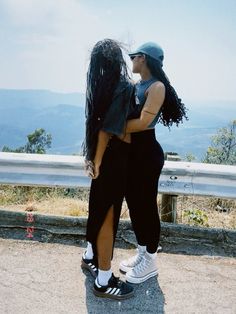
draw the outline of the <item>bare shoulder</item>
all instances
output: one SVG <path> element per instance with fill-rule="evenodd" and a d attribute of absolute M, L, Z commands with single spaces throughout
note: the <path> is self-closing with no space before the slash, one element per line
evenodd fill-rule
<path fill-rule="evenodd" d="M 149 91 L 149 92 L 156 93 L 161 93 L 165 92 L 165 85 L 160 81 L 156 82 L 155 82 L 150 86 Z"/>
<path fill-rule="evenodd" d="M 152 99 L 156 99 L 158 98 L 163 99 L 165 96 L 165 85 L 161 82 L 159 81 L 154 83 L 149 87 L 148 92 L 148 97 Z"/>

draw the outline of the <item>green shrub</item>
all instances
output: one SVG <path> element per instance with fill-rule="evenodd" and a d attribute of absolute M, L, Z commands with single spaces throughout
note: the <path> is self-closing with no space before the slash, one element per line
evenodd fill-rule
<path fill-rule="evenodd" d="M 188 221 L 189 224 L 196 225 L 201 225 L 208 226 L 208 218 L 206 214 L 203 210 L 197 209 L 192 209 L 188 210 L 185 210 L 184 213 L 184 217 L 186 217 Z"/>

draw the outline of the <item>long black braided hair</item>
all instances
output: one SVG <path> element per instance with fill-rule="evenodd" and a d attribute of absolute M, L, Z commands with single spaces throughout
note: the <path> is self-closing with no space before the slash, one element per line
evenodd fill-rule
<path fill-rule="evenodd" d="M 187 109 L 178 96 L 175 90 L 170 83 L 168 78 L 163 70 L 161 65 L 159 61 L 145 54 L 146 64 L 150 71 L 152 76 L 162 82 L 165 86 L 166 92 L 165 99 L 160 111 L 161 113 L 158 121 L 169 128 L 175 123 L 177 126 L 182 123 L 184 118 L 188 121 L 187 113 Z"/>
<path fill-rule="evenodd" d="M 128 79 L 129 77 L 125 60 L 124 60 L 121 48 L 123 46 L 118 42 L 111 39 L 105 39 L 96 43 L 91 53 L 90 61 L 87 73 L 86 102 L 86 107 L 85 111 L 86 119 L 86 132 L 85 139 L 82 146 L 84 156 L 87 161 L 93 161 L 95 156 L 99 130 L 100 130 L 107 111 L 111 103 L 116 86 L 122 77 Z"/>

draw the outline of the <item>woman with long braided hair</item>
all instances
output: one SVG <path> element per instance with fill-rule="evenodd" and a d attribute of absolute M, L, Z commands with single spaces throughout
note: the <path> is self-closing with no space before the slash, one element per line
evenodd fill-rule
<path fill-rule="evenodd" d="M 183 122 L 183 118 L 187 119 L 185 106 L 178 97 L 176 91 L 171 85 L 165 73 L 162 68 L 163 64 L 164 54 L 163 49 L 158 45 L 152 42 L 148 42 L 139 47 L 137 50 L 129 55 L 133 63 L 133 73 L 140 73 L 141 79 L 136 85 L 136 109 L 131 117 L 132 119 L 127 122 L 125 134 L 131 133 L 131 149 L 129 158 L 127 188 L 125 195 L 130 214 L 132 225 L 137 239 L 138 245 L 137 254 L 127 260 L 122 261 L 120 265 L 120 270 L 126 273 L 126 281 L 133 283 L 140 283 L 157 274 L 157 251 L 160 235 L 160 222 L 157 205 L 157 192 L 159 179 L 164 163 L 164 154 L 162 148 L 156 139 L 155 134 L 155 125 L 158 122 L 169 128 L 174 124 L 178 125 Z"/>
<path fill-rule="evenodd" d="M 83 152 L 85 157 L 88 171 L 92 179 L 90 190 L 89 203 L 89 213 L 87 225 L 87 236 L 88 246 L 82 257 L 82 267 L 87 269 L 96 277 L 93 291 L 96 296 L 112 298 L 118 300 L 125 299 L 133 295 L 133 288 L 128 284 L 119 280 L 119 278 L 114 276 L 111 270 L 111 260 L 113 256 L 113 248 L 119 220 L 122 202 L 124 197 L 127 174 L 127 167 L 130 142 L 130 135 L 123 136 L 125 124 L 132 109 L 132 101 L 134 101 L 134 87 L 130 80 L 119 43 L 111 39 L 105 39 L 97 43 L 92 50 L 87 76 L 86 105 L 86 135 L 83 148 Z"/>

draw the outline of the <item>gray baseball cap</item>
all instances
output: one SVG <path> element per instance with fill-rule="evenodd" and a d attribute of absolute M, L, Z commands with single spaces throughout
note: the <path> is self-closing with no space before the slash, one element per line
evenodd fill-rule
<path fill-rule="evenodd" d="M 133 52 L 128 54 L 130 55 L 128 56 L 133 56 L 142 53 L 151 57 L 154 59 L 159 61 L 161 65 L 162 66 L 163 66 L 164 52 L 162 48 L 157 44 L 153 42 L 148 42 L 146 43 L 145 43 L 139 47 Z"/>

